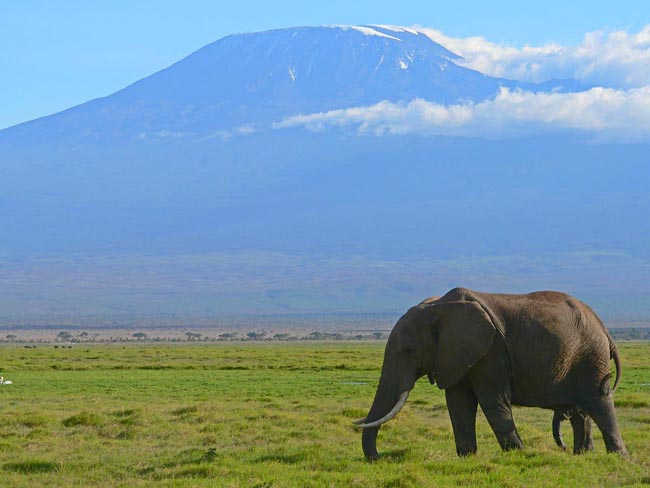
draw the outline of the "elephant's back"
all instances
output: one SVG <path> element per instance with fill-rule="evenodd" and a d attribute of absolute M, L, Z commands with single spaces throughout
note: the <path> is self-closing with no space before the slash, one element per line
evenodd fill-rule
<path fill-rule="evenodd" d="M 609 370 L 609 344 L 608 337 L 598 318 L 588 307 L 569 295 L 557 292 L 537 292 L 525 295 L 505 295 L 484 297 L 486 306 L 490 309 L 503 328 L 505 342 L 511 368 L 511 383 L 514 403 L 525 405 L 550 406 L 560 404 L 574 397 L 580 389 L 597 390 L 601 380 Z"/>

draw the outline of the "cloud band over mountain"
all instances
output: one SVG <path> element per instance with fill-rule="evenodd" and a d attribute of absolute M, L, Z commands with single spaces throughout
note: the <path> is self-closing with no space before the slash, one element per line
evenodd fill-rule
<path fill-rule="evenodd" d="M 358 133 L 376 135 L 413 133 L 427 135 L 476 136 L 492 138 L 512 137 L 518 135 L 530 135 L 561 130 L 570 130 L 590 133 L 603 140 L 645 141 L 650 140 L 650 86 L 622 91 L 600 87 L 577 93 L 534 93 L 517 90 L 502 89 L 495 98 L 479 102 L 469 102 L 462 104 L 444 105 L 417 99 L 407 103 L 394 103 L 385 101 L 371 106 L 350 108 L 290 117 L 275 125 L 276 128 L 303 126 L 315 132 L 330 127 L 357 127 Z"/>

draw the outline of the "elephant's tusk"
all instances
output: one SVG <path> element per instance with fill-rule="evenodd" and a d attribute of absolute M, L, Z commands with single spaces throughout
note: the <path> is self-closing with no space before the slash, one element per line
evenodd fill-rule
<path fill-rule="evenodd" d="M 411 390 L 407 390 L 402 392 L 396 404 L 388 414 L 376 421 L 368 423 L 364 423 L 354 424 L 359 428 L 370 428 L 379 426 L 385 423 L 395 417 L 399 412 L 405 404 Z"/>
<path fill-rule="evenodd" d="M 360 425 L 364 423 L 367 419 L 367 417 L 364 417 L 364 418 L 357 420 L 351 422 L 355 425 Z"/>

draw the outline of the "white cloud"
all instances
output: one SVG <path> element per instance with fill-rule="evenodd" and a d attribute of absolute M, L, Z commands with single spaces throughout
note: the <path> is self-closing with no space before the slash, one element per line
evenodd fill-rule
<path fill-rule="evenodd" d="M 579 46 L 564 46 L 554 43 L 550 43 L 540 46 L 525 46 L 520 48 L 491 42 L 482 37 L 453 38 L 437 30 L 419 27 L 417 29 L 455 53 L 461 56 L 465 59 L 458 63 L 488 75 L 534 82 L 540 82 L 554 78 L 573 78 L 594 86 L 603 86 L 617 88 L 637 88 L 650 84 L 650 25 L 646 25 L 639 33 L 628 33 L 624 31 L 597 31 L 586 34 Z"/>
<path fill-rule="evenodd" d="M 361 134 L 404 134 L 476 136 L 498 138 L 563 130 L 571 130 L 589 133 L 599 139 L 633 141 L 650 141 L 650 86 L 625 90 L 618 90 L 610 88 L 596 88 L 576 93 L 535 93 L 502 89 L 496 97 L 478 103 L 472 102 L 453 105 L 442 105 L 419 99 L 406 103 L 395 103 L 384 101 L 371 106 L 350 108 L 290 117 L 274 125 L 275 129 L 302 126 L 315 131 L 331 127 L 354 127 Z"/>
<path fill-rule="evenodd" d="M 249 123 L 237 127 L 231 130 L 219 130 L 208 134 L 198 139 L 198 141 L 202 141 L 216 138 L 225 141 L 229 140 L 234 137 L 239 136 L 247 136 L 256 133 L 258 129 L 258 124 Z"/>

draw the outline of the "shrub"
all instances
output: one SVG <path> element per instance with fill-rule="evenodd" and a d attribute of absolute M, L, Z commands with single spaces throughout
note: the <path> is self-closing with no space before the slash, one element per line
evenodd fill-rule
<path fill-rule="evenodd" d="M 102 418 L 97 414 L 89 412 L 82 412 L 78 414 L 67 418 L 63 420 L 63 424 L 65 427 L 84 426 L 98 426 L 102 425 Z"/>

